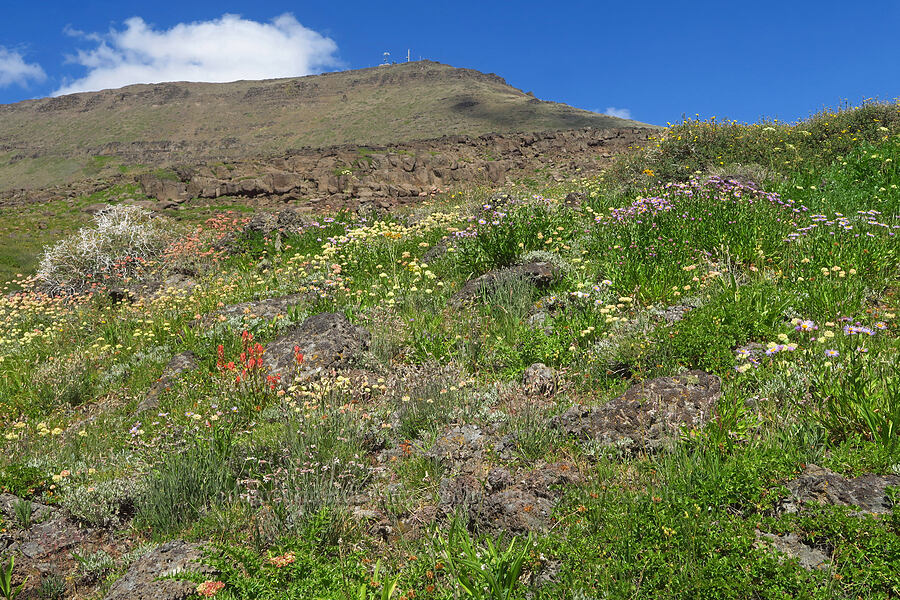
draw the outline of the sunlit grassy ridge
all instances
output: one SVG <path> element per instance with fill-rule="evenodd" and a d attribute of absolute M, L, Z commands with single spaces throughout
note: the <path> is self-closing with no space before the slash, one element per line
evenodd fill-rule
<path fill-rule="evenodd" d="M 99 175 L 108 176 L 140 164 L 153 165 L 276 155 L 301 147 L 323 148 L 344 144 L 369 144 L 386 145 L 451 135 L 479 135 L 496 132 L 531 132 L 566 129 L 646 126 L 640 123 L 538 99 L 507 84 L 498 76 L 428 61 L 416 62 L 293 78 L 223 83 L 180 82 L 133 85 L 118 89 L 31 100 L 0 107 L 0 190 L 46 187 Z"/>
<path fill-rule="evenodd" d="M 900 117 L 896 104 L 873 105 L 822 114 L 795 125 L 687 122 L 668 128 L 655 145 L 626 159 L 602 177 L 543 190 L 452 194 L 397 216 L 369 220 L 349 213 L 322 217 L 297 236 L 250 236 L 236 256 L 209 250 L 242 220 L 226 217 L 176 235 L 156 267 L 191 264 L 203 274 L 198 288 L 114 305 L 102 290 L 119 283 L 114 272 L 88 297 L 50 297 L 31 291 L 0 300 L 0 417 L 4 430 L 0 484 L 68 507 L 88 522 L 116 521 L 120 497 L 134 498 L 133 535 L 156 539 L 179 536 L 227 542 L 231 549 L 220 558 L 225 598 L 354 597 L 375 566 L 359 559 L 376 556 L 399 585 L 396 597 L 454 598 L 463 592 L 466 572 L 467 543 L 491 556 L 480 533 L 447 535 L 437 529 L 406 537 L 399 524 L 404 516 L 436 501 L 443 468 L 418 452 L 453 423 L 474 423 L 517 440 L 515 459 L 490 459 L 526 471 L 538 461 L 572 461 L 584 483 L 566 490 L 551 531 L 536 533 L 523 548 L 523 576 L 507 583 L 512 598 L 523 597 L 529 586 L 537 597 L 884 598 L 900 595 L 899 517 L 854 516 L 835 506 L 793 516 L 774 512 L 787 481 L 809 462 L 847 474 L 896 473 L 900 467 L 900 371 L 896 313 L 900 219 Z M 575 403 L 601 404 L 628 386 L 618 365 L 628 365 L 633 382 L 699 368 L 722 377 L 724 392 L 713 423 L 686 433 L 674 452 L 623 457 L 557 433 L 549 419 Z M 235 379 L 216 363 L 245 351 L 249 335 L 264 346 L 285 326 L 326 310 L 342 312 L 372 332 L 372 349 L 355 367 L 371 374 L 364 386 L 344 374 L 281 391 Z M 469 278 L 525 260 L 550 261 L 562 274 L 548 291 L 512 280 L 472 306 L 451 309 L 449 299 Z M 307 298 L 274 322 L 244 316 L 197 328 L 196 319 L 230 303 L 303 292 Z M 760 546 L 756 531 L 793 534 L 832 555 L 828 568 L 810 572 Z M 158 411 L 135 416 L 135 407 L 173 353 L 193 350 L 201 365 L 165 391 Z M 518 382 L 525 367 L 540 361 L 561 371 L 562 389 L 551 399 L 524 398 Z M 352 497 L 364 490 L 399 532 L 386 545 L 347 511 Z M 516 546 L 484 561 L 499 573 L 516 561 Z M 387 465 L 374 463 L 372 435 L 396 454 Z M 548 584 L 531 586 L 550 564 L 555 572 Z M 577 207 L 563 201 L 569 191 L 584 194 Z M 665 313 L 683 307 L 684 319 L 669 323 Z"/>

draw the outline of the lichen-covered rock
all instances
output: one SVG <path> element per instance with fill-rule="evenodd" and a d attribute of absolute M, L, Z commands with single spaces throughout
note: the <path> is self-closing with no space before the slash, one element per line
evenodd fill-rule
<path fill-rule="evenodd" d="M 39 561 L 50 561 L 56 554 L 76 548 L 88 541 L 89 535 L 70 520 L 58 509 L 37 503 L 31 502 L 32 520 L 30 527 L 26 530 L 22 529 L 15 514 L 15 505 L 22 500 L 14 496 L 4 493 L 0 498 L 0 513 L 10 529 L 0 534 L 0 545 L 6 546 L 6 550 L 21 554 L 24 558 L 23 564 L 32 564 Z"/>
<path fill-rule="evenodd" d="M 464 425 L 457 427 L 453 427 L 437 438 L 433 446 L 425 453 L 426 457 L 433 459 L 446 466 L 463 473 L 472 473 L 480 469 L 484 454 L 490 440 L 477 425 Z"/>
<path fill-rule="evenodd" d="M 517 480 L 508 470 L 498 467 L 492 468 L 483 482 L 471 474 L 444 477 L 439 485 L 440 510 L 446 516 L 460 510 L 465 510 L 473 521 L 481 527 L 518 534 L 545 529 L 550 523 L 554 506 L 564 486 L 578 483 L 581 477 L 569 463 L 555 463 L 547 465 L 540 465 Z"/>
<path fill-rule="evenodd" d="M 200 545 L 179 540 L 174 540 L 164 544 L 137 559 L 123 576 L 113 584 L 104 600 L 183 600 L 195 593 L 197 585 L 193 582 L 160 578 L 188 571 L 211 574 L 211 568 L 201 563 L 202 553 Z"/>
<path fill-rule="evenodd" d="M 530 395 L 545 395 L 549 396 L 555 392 L 557 388 L 558 377 L 556 371 L 542 363 L 534 363 L 526 369 L 523 375 L 522 381 L 525 392 Z"/>
<path fill-rule="evenodd" d="M 195 353 L 187 351 L 176 355 L 171 359 L 164 369 L 160 377 L 151 387 L 142 401 L 137 408 L 138 413 L 148 410 L 156 409 L 159 405 L 159 397 L 174 381 L 184 373 L 196 369 L 198 366 Z"/>
<path fill-rule="evenodd" d="M 351 323 L 343 313 L 321 313 L 308 318 L 300 324 L 289 328 L 274 340 L 266 345 L 263 360 L 270 374 L 279 376 L 282 383 L 288 384 L 297 377 L 305 380 L 316 376 L 327 370 L 341 368 L 348 366 L 350 359 L 368 349 L 371 335 L 367 330 Z M 295 348 L 303 355 L 302 364 L 297 364 Z"/>
<path fill-rule="evenodd" d="M 450 298 L 450 306 L 458 308 L 469 302 L 475 301 L 496 290 L 502 285 L 510 281 L 517 280 L 527 281 L 538 287 L 546 287 L 560 275 L 557 268 L 550 262 L 530 262 L 501 269 L 497 269 L 484 274 L 469 281 Z"/>
<path fill-rule="evenodd" d="M 308 223 L 307 218 L 298 211 L 291 208 L 286 208 L 277 212 L 261 212 L 254 215 L 247 223 L 243 230 L 246 233 L 256 233 L 266 235 L 270 234 L 276 231 L 295 234 L 300 232 Z"/>
<path fill-rule="evenodd" d="M 781 506 L 781 512 L 799 512 L 805 503 L 858 507 L 861 513 L 885 514 L 892 511 L 893 507 L 886 491 L 887 486 L 900 486 L 900 476 L 887 475 L 883 476 L 868 474 L 853 478 L 846 478 L 832 471 L 811 464 L 806 466 L 799 476 L 786 484 L 790 495 Z"/>
<path fill-rule="evenodd" d="M 552 424 L 569 435 L 593 439 L 604 445 L 614 445 L 624 449 L 641 450 L 654 450 L 674 444 L 683 428 L 700 428 L 711 418 L 716 401 L 721 397 L 721 383 L 719 378 L 702 371 L 691 371 L 677 376 L 657 378 L 631 387 L 623 394 L 604 405 L 597 407 L 575 406 L 553 420 Z"/>
<path fill-rule="evenodd" d="M 232 304 L 224 307 L 203 317 L 199 323 L 204 327 L 208 327 L 218 322 L 222 322 L 237 318 L 251 318 L 269 321 L 285 318 L 290 308 L 301 303 L 307 296 L 303 294 L 292 294 L 290 295 Z"/>
<path fill-rule="evenodd" d="M 797 534 L 791 533 L 784 535 L 757 532 L 757 547 L 770 547 L 791 559 L 795 559 L 800 566 L 808 570 L 819 569 L 825 567 L 830 559 L 824 552 L 803 542 Z"/>
<path fill-rule="evenodd" d="M 0 516 L 5 521 L 9 523 L 16 523 L 16 513 L 15 508 L 18 503 L 25 501 L 14 495 L 3 492 L 0 496 Z M 30 502 L 32 519 L 33 522 L 38 522 L 46 520 L 59 509 L 36 502 Z"/>

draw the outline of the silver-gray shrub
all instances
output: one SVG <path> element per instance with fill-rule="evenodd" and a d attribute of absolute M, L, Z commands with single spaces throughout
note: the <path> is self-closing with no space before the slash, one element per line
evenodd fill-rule
<path fill-rule="evenodd" d="M 49 294 L 74 294 L 89 291 L 93 284 L 108 282 L 109 278 L 122 279 L 140 276 L 142 265 L 161 256 L 171 238 L 164 219 L 153 216 L 150 212 L 135 206 L 117 205 L 95 215 L 93 224 L 58 242 L 45 248 L 37 273 L 38 284 Z"/>
<path fill-rule="evenodd" d="M 61 504 L 77 520 L 91 526 L 112 526 L 129 518 L 134 511 L 135 498 L 143 491 L 144 485 L 134 479 L 120 478 L 95 483 L 91 485 L 78 485 L 67 489 L 61 498 Z"/>

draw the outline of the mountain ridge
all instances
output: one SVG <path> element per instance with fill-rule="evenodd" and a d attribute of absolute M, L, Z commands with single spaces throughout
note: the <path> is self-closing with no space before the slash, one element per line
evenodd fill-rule
<path fill-rule="evenodd" d="M 132 162 L 153 166 L 184 162 L 190 163 L 282 154 L 294 149 L 373 144 L 383 146 L 404 142 L 448 136 L 596 128 L 651 127 L 647 125 L 541 100 L 508 84 L 502 76 L 425 61 L 291 78 L 214 83 L 177 82 L 133 85 L 122 88 L 25 101 L 0 106 L 0 189 L 45 187 L 93 176 L 98 156 L 114 167 L 127 167 Z M 121 160 L 124 146 L 132 150 L 125 163 Z M 141 155 L 142 145 L 149 151 Z"/>

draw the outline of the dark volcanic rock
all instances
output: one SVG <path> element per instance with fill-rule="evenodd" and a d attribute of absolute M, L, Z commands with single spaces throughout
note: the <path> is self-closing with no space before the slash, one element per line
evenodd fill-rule
<path fill-rule="evenodd" d="M 179 540 L 175 540 L 166 543 L 137 559 L 123 576 L 113 584 L 104 600 L 183 600 L 194 594 L 197 584 L 193 582 L 160 578 L 188 571 L 210 574 L 212 570 L 208 567 L 201 564 L 202 553 L 199 545 Z"/>
<path fill-rule="evenodd" d="M 266 346 L 263 359 L 271 374 L 280 375 L 282 383 L 289 384 L 297 374 L 304 380 L 330 369 L 346 367 L 350 359 L 369 348 L 370 334 L 365 328 L 354 325 L 341 313 L 322 313 L 310 317 L 300 324 L 290 328 Z M 303 354 L 303 362 L 298 367 L 295 357 L 295 347 Z"/>
<path fill-rule="evenodd" d="M 570 435 L 585 438 L 592 438 L 605 445 L 613 445 L 636 450 L 653 450 L 674 444 L 683 427 L 697 428 L 705 424 L 711 417 L 716 402 L 721 395 L 720 379 L 702 371 L 691 371 L 678 376 L 657 378 L 631 387 L 622 395 L 599 407 L 587 407 L 576 405 L 552 421 L 553 425 Z"/>
<path fill-rule="evenodd" d="M 544 529 L 549 525 L 554 507 L 563 486 L 580 483 L 580 476 L 569 463 L 556 463 L 548 465 L 541 465 L 517 481 L 507 469 L 495 468 L 490 470 L 484 484 L 471 474 L 446 477 L 441 480 L 439 489 L 440 509 L 443 514 L 449 515 L 459 510 L 465 510 L 477 525 L 491 529 L 505 531 L 519 534 Z"/>
<path fill-rule="evenodd" d="M 14 585 L 20 583 L 27 577 L 30 583 L 26 585 L 23 597 L 37 597 L 35 587 L 47 574 L 74 573 L 78 566 L 72 553 L 76 552 L 83 556 L 102 550 L 113 555 L 121 554 L 129 546 L 129 542 L 123 539 L 115 532 L 105 528 L 85 527 L 71 519 L 64 510 L 37 503 L 31 501 L 32 519 L 29 529 L 22 528 L 15 514 L 15 506 L 22 500 L 9 494 L 0 494 L 0 516 L 5 524 L 0 533 L 0 547 L 7 556 L 15 556 Z M 79 582 L 86 585 L 91 585 L 82 578 Z M 75 593 L 64 597 L 76 597 Z"/>
<path fill-rule="evenodd" d="M 466 303 L 474 301 L 494 291 L 507 282 L 517 279 L 527 281 L 538 287 L 545 287 L 554 281 L 558 276 L 558 269 L 549 262 L 531 262 L 502 269 L 493 270 L 467 282 L 464 286 L 451 297 L 450 302 L 451 306 L 460 307 Z"/>
<path fill-rule="evenodd" d="M 188 371 L 195 370 L 198 366 L 195 353 L 187 351 L 174 356 L 165 367 L 159 379 L 152 385 L 144 399 L 137 407 L 137 413 L 157 408 L 159 404 L 159 397 L 179 376 Z"/>
<path fill-rule="evenodd" d="M 884 514 L 892 511 L 892 504 L 886 493 L 887 486 L 900 486 L 900 476 L 881 476 L 869 474 L 853 478 L 846 478 L 829 470 L 813 465 L 807 465 L 798 478 L 786 483 L 790 496 L 781 507 L 782 512 L 797 512 L 801 510 L 804 503 L 815 503 L 827 505 L 850 506 L 857 506 L 862 513 L 871 513 Z"/>
<path fill-rule="evenodd" d="M 0 545 L 5 545 L 7 550 L 20 553 L 24 558 L 23 564 L 34 564 L 41 561 L 49 561 L 54 555 L 75 548 L 88 541 L 89 536 L 57 509 L 42 504 L 31 502 L 32 514 L 32 524 L 28 530 L 20 532 L 17 536 L 6 539 L 9 535 L 5 533 L 0 534 Z M 15 506 L 21 499 L 8 494 L 1 494 L 0 499 L 0 513 L 7 522 L 16 524 Z"/>
<path fill-rule="evenodd" d="M 522 382 L 526 393 L 537 395 L 551 395 L 556 391 L 557 387 L 558 377 L 556 371 L 542 363 L 535 363 L 528 367 L 524 372 Z"/>

